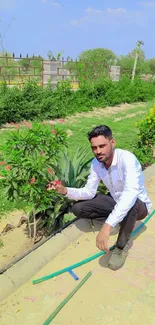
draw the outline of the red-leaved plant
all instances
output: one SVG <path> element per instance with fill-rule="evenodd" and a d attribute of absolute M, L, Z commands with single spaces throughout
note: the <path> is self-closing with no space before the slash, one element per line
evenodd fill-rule
<path fill-rule="evenodd" d="M 51 132 L 51 125 L 35 124 L 32 127 L 25 130 L 19 129 L 11 132 L 6 143 L 1 149 L 3 156 L 0 165 L 2 177 L 2 183 L 6 194 L 9 200 L 14 201 L 24 200 L 28 205 L 29 218 L 30 224 L 33 220 L 34 225 L 33 230 L 33 235 L 34 241 L 36 236 L 36 215 L 49 208 L 52 210 L 49 219 L 41 220 L 41 227 L 45 227 L 48 234 L 52 231 L 56 216 L 64 203 L 64 198 L 58 194 L 57 194 L 55 190 L 47 191 L 47 183 L 58 178 L 50 166 L 57 164 L 58 152 L 63 151 L 66 143 L 66 134 L 58 129 L 53 129 L 57 132 Z"/>

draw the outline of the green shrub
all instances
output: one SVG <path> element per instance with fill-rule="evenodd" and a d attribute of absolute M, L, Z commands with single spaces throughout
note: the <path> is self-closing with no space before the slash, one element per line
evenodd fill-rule
<path fill-rule="evenodd" d="M 0 124 L 9 122 L 14 121 L 12 122 L 17 122 L 21 120 L 21 114 L 23 103 L 22 92 L 16 87 L 12 87 L 14 88 L 8 89 L 2 96 L 2 92 L 1 91 L 0 104 Z"/>
<path fill-rule="evenodd" d="M 40 106 L 41 96 L 43 92 L 42 88 L 38 86 L 34 83 L 29 83 L 24 86 L 22 90 L 21 91 L 18 87 L 14 87 L 5 89 L 4 85 L 1 86 L 0 93 L 0 124 L 2 124 L 12 122 L 18 122 L 25 119 L 29 119 L 33 120 L 35 118 L 39 118 L 40 116 L 41 111 L 40 110 Z"/>
<path fill-rule="evenodd" d="M 84 112 L 92 110 L 95 107 L 104 107 L 107 105 L 114 106 L 126 102 L 128 103 L 140 101 L 147 101 L 153 99 L 155 96 L 155 83 L 150 81 L 148 82 L 137 78 L 132 82 L 129 77 L 123 76 L 119 82 L 114 82 L 107 78 L 100 78 L 93 82 L 83 81 L 80 85 L 80 89 L 76 91 L 72 91 L 71 87 L 69 82 L 60 82 L 55 90 L 52 90 L 49 83 L 45 88 L 40 87 L 34 82 L 30 82 L 24 86 L 21 90 L 16 87 L 11 88 L 7 88 L 5 84 L 2 84 L 0 88 L 0 125 L 5 124 L 3 123 L 18 122 L 24 120 L 33 120 L 54 119 L 67 116 L 79 112 Z"/>
<path fill-rule="evenodd" d="M 143 120 L 138 124 L 137 125 L 139 131 L 138 140 L 135 147 L 134 152 L 135 156 L 136 155 L 143 166 L 153 163 L 155 160 L 155 108 L 152 108 Z"/>
<path fill-rule="evenodd" d="M 31 81 L 29 82 L 23 86 L 22 91 L 22 95 L 24 100 L 28 102 L 33 101 L 33 102 L 37 102 L 38 104 L 39 100 L 43 94 L 44 91 L 42 87 L 37 85 L 37 83 Z"/>
<path fill-rule="evenodd" d="M 18 202 L 22 199 L 25 204 L 25 211 L 29 213 L 29 219 L 28 223 L 29 229 L 29 234 L 35 239 L 40 234 L 49 234 L 54 230 L 58 229 L 63 223 L 63 214 L 68 211 L 73 202 L 65 197 L 56 193 L 54 190 L 50 191 L 45 190 L 47 183 L 52 180 L 61 180 L 64 186 L 83 187 L 89 174 L 91 158 L 88 154 L 88 149 L 78 148 L 76 153 L 73 157 L 66 148 L 66 135 L 58 130 L 52 128 L 48 125 L 34 125 L 32 128 L 29 122 L 27 131 L 20 130 L 12 131 L 5 145 L 1 149 L 3 153 L 0 164 L 2 178 L 0 183 L 5 192 L 5 197 L 14 202 Z"/>
<path fill-rule="evenodd" d="M 55 175 L 51 168 L 52 164 L 57 162 L 59 150 L 64 150 L 64 146 L 66 143 L 66 137 L 65 133 L 53 128 L 49 125 L 34 125 L 32 128 L 29 122 L 27 130 L 18 130 L 11 132 L 9 137 L 5 145 L 1 149 L 2 155 L 0 164 L 2 177 L 1 182 L 5 192 L 6 197 L 11 201 L 17 201 L 22 200 L 27 203 L 30 214 L 30 220 L 35 217 L 36 213 L 46 209 L 53 204 L 54 208 L 53 213 L 49 222 L 49 226 L 48 230 L 51 230 L 51 227 L 62 204 L 63 199 L 54 191 L 46 191 L 46 184 L 50 181 L 54 179 Z"/>
<path fill-rule="evenodd" d="M 66 82 L 58 84 L 56 90 L 49 90 L 44 90 L 45 93 L 40 105 L 42 117 L 51 119 L 57 118 L 64 117 L 68 115 L 68 111 L 70 106 L 73 101 L 73 97 L 74 95 L 72 91 L 69 83 Z"/>

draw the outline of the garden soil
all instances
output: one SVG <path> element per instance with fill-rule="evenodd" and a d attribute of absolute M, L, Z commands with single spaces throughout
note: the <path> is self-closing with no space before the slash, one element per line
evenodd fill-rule
<path fill-rule="evenodd" d="M 68 272 L 57 277 L 35 285 L 32 284 L 32 279 L 19 288 L 1 303 L 0 308 L 0 325 L 42 325 L 49 316 L 62 301 L 88 272 L 92 270 L 92 275 L 88 280 L 53 320 L 51 324 L 60 325 L 110 325 L 112 324 L 117 325 L 121 324 L 126 325 L 155 325 L 154 301 L 155 293 L 155 275 L 154 271 L 155 267 L 154 251 L 155 235 L 155 217 L 153 217 L 138 235 L 130 243 L 129 255 L 123 268 L 115 272 L 108 269 L 107 265 L 110 254 L 101 257 L 74 270 L 80 280 L 75 281 Z M 70 265 L 90 256 L 98 251 L 95 244 L 97 232 L 93 232 L 84 233 L 76 242 L 71 244 L 33 277 L 33 279 L 41 277 Z M 146 184 L 149 196 L 153 203 L 153 209 L 155 209 L 155 176 L 147 180 Z M 117 235 L 110 237 L 110 245 L 114 244 Z"/>
<path fill-rule="evenodd" d="M 1 235 L 0 238 L 3 243 L 3 245 L 0 249 L 0 269 L 4 268 L 16 258 L 22 255 L 27 252 L 27 251 L 33 247 L 33 243 L 31 239 L 29 238 L 27 229 L 25 223 L 18 227 L 21 218 L 24 214 L 24 211 L 20 211 L 16 210 L 18 211 L 14 211 L 5 218 L 4 216 L 0 222 L 0 231 Z M 8 224 L 10 228 L 10 229 L 3 233 L 2 233 L 6 228 Z"/>

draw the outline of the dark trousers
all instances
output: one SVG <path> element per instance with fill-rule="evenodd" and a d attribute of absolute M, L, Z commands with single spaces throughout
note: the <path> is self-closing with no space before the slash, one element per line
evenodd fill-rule
<path fill-rule="evenodd" d="M 91 200 L 79 201 L 74 204 L 72 208 L 72 212 L 78 217 L 80 218 L 95 219 L 106 219 L 112 211 L 116 203 L 112 197 L 110 195 L 98 194 L 92 199 Z M 145 218 L 147 214 L 147 209 L 145 203 L 143 202 L 139 199 L 137 199 L 134 206 L 131 208 L 126 216 L 120 224 L 120 229 L 116 245 L 120 248 L 123 249 L 129 240 L 131 234 L 134 228 L 135 224 L 137 220 L 141 220 Z"/>

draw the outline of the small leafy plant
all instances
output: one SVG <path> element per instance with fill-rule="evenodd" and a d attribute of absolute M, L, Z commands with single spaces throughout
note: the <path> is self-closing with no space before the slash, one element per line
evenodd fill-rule
<path fill-rule="evenodd" d="M 141 163 L 144 167 L 154 162 L 155 160 L 155 107 L 151 109 L 146 116 L 140 123 L 136 125 L 138 128 L 139 133 L 137 142 L 134 150 L 134 154 L 137 156 Z"/>
<path fill-rule="evenodd" d="M 57 176 L 62 182 L 64 186 L 69 187 L 74 187 L 78 188 L 84 186 L 87 178 L 89 174 L 90 167 L 90 163 L 92 159 L 92 157 L 88 156 L 88 152 L 87 148 L 78 147 L 74 155 L 71 154 L 67 148 L 66 147 L 62 153 L 62 150 L 59 154 L 59 158 L 56 164 L 52 166 L 54 171 Z"/>
<path fill-rule="evenodd" d="M 60 208 L 63 203 L 63 199 L 54 190 L 50 191 L 47 191 L 46 186 L 49 181 L 54 180 L 56 176 L 51 168 L 51 164 L 56 164 L 59 151 L 63 151 L 66 144 L 66 136 L 63 132 L 53 128 L 53 126 L 40 124 L 23 130 L 19 130 L 11 132 L 9 138 L 6 143 L 1 149 L 3 153 L 3 160 L 0 162 L 2 179 L 1 180 L 3 186 L 7 197 L 10 201 L 17 201 L 22 200 L 28 204 L 29 219 L 29 223 L 33 222 L 34 225 L 33 230 L 33 236 L 35 241 L 36 233 L 36 214 L 47 209 L 47 208 L 52 207 L 52 212 L 51 217 L 48 221 L 48 231 L 50 232 L 54 223 L 54 220 Z"/>

